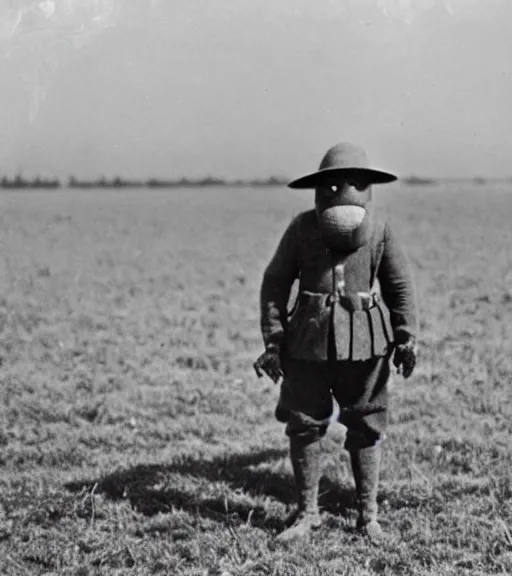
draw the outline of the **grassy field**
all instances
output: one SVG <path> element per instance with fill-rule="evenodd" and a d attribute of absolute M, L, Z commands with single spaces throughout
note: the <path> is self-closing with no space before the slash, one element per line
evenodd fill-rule
<path fill-rule="evenodd" d="M 341 426 L 333 423 L 325 440 L 321 502 L 325 523 L 309 542 L 283 547 L 273 542 L 294 502 L 293 486 L 283 427 L 272 418 L 278 389 L 253 375 L 251 364 L 261 351 L 258 314 L 258 294 L 262 271 L 290 217 L 313 204 L 311 194 L 281 189 L 206 189 L 202 190 L 2 193 L 0 199 L 0 575 L 40 574 L 73 576 L 174 574 L 187 576 L 300 575 L 480 575 L 512 573 L 512 225 L 512 185 L 455 185 L 434 187 L 385 187 L 376 190 L 376 205 L 399 225 L 414 268 L 421 311 L 420 363 L 411 380 L 393 379 L 392 412 L 379 496 L 382 523 L 392 537 L 382 548 L 373 547 L 353 531 L 355 513 L 352 481 Z"/>

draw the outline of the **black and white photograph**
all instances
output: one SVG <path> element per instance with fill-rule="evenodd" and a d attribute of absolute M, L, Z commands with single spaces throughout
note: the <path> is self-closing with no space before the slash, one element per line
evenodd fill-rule
<path fill-rule="evenodd" d="M 501 0 L 0 0 L 0 576 L 508 576 L 512 569 L 512 2 Z"/>

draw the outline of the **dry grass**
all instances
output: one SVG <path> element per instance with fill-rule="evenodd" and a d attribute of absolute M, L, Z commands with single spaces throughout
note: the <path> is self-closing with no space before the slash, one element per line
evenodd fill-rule
<path fill-rule="evenodd" d="M 273 542 L 293 504 L 292 480 L 283 428 L 272 418 L 277 389 L 253 376 L 251 363 L 259 352 L 258 293 L 262 270 L 289 218 L 312 203 L 310 195 L 283 190 L 214 189 L 137 192 L 57 192 L 0 194 L 0 575 L 36 574 L 85 576 L 166 574 L 199 575 L 409 575 L 510 574 L 512 570 L 511 385 L 512 363 L 512 191 L 498 186 L 480 187 L 470 186 L 379 190 L 376 203 L 399 223 L 414 266 L 422 315 L 421 362 L 412 380 L 393 382 L 393 408 L 380 491 L 382 521 L 393 537 L 382 549 L 371 547 L 352 531 L 355 514 L 348 460 L 342 450 L 343 428 L 334 424 L 325 440 L 322 498 L 326 522 L 310 543 L 283 548 Z"/>

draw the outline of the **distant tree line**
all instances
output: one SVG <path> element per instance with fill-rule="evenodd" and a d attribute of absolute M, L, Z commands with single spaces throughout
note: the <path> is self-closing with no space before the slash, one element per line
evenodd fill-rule
<path fill-rule="evenodd" d="M 461 178 L 454 177 L 442 178 L 421 177 L 416 175 L 411 175 L 400 178 L 400 181 L 405 184 L 411 186 L 423 186 L 434 185 L 442 183 L 470 182 L 476 185 L 483 185 L 489 182 L 496 182 L 501 181 L 512 182 L 512 177 L 506 178 L 487 178 L 480 176 Z"/>
<path fill-rule="evenodd" d="M 169 188 L 223 186 L 277 186 L 286 184 L 288 180 L 284 178 L 274 176 L 260 179 L 244 179 L 230 180 L 208 176 L 203 178 L 195 179 L 186 178 L 174 179 L 165 179 L 151 178 L 146 180 L 128 179 L 117 177 L 109 179 L 102 177 L 98 179 L 79 179 L 71 176 L 65 184 L 56 178 L 49 179 L 38 177 L 29 179 L 19 175 L 11 179 L 4 177 L 0 180 L 0 188 L 9 189 L 55 189 L 63 187 L 82 189 L 111 188 L 115 189 L 126 188 Z"/>
<path fill-rule="evenodd" d="M 103 177 L 96 179 L 79 179 L 71 176 L 65 183 L 56 178 L 47 178 L 37 177 L 29 179 L 17 174 L 14 178 L 3 177 L 0 181 L 0 189 L 57 189 L 63 187 L 81 189 L 92 189 L 103 188 L 108 189 L 137 188 L 169 188 L 221 186 L 225 187 L 248 186 L 280 186 L 287 185 L 288 179 L 281 177 L 272 176 L 267 178 L 253 179 L 238 179 L 232 180 L 209 176 L 197 179 L 186 178 L 174 179 L 165 179 L 151 178 L 143 180 L 122 178 L 117 176 L 110 179 Z M 401 177 L 400 181 L 404 184 L 411 186 L 420 186 L 435 185 L 442 182 L 471 182 L 477 185 L 481 185 L 493 180 L 478 176 L 467 178 L 428 178 L 415 175 Z M 501 180 L 512 181 L 512 177 Z"/>
<path fill-rule="evenodd" d="M 62 185 L 58 179 L 49 179 L 38 177 L 28 180 L 19 175 L 12 179 L 4 177 L 0 180 L 0 188 L 9 189 L 53 189 L 58 188 Z"/>

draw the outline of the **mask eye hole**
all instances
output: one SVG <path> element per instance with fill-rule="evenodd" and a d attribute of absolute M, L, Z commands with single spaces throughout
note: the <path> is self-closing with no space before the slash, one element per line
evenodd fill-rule
<path fill-rule="evenodd" d="M 362 192 L 368 189 L 370 185 L 369 183 L 362 180 L 354 180 L 346 183 L 355 188 L 357 191 Z"/>
<path fill-rule="evenodd" d="M 321 195 L 326 196 L 324 197 L 330 198 L 334 196 L 339 192 L 342 187 L 339 185 L 329 184 L 325 184 L 320 187 L 317 188 L 317 191 L 321 193 Z"/>

